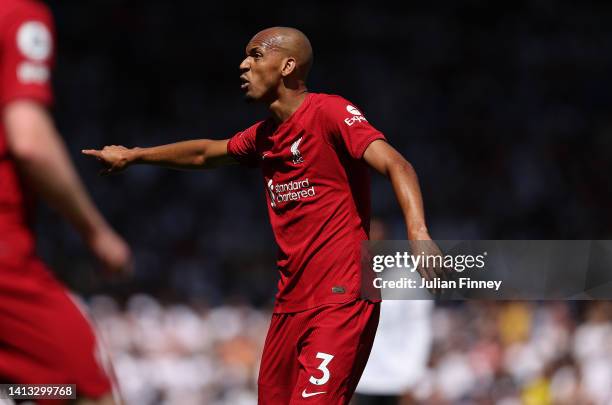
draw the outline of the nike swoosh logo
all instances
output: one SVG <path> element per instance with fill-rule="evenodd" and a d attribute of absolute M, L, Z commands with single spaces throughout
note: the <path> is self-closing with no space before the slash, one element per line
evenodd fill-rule
<path fill-rule="evenodd" d="M 302 393 L 302 397 L 305 398 L 306 398 L 317 395 L 327 393 L 325 392 L 317 392 L 307 393 L 305 388 Z"/>

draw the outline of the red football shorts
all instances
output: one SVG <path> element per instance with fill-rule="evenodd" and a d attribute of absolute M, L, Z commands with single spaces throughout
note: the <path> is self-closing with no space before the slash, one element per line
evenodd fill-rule
<path fill-rule="evenodd" d="M 62 285 L 51 275 L 39 260 L 29 260 L 28 265 L 18 271 L 10 269 L 0 269 L 0 381 L 7 383 L 32 384 L 76 384 L 77 396 L 96 398 L 111 392 L 111 383 L 101 364 L 98 346 L 90 324 Z M 62 403 L 62 401 L 38 401 L 46 404 Z"/>
<path fill-rule="evenodd" d="M 297 313 L 276 313 L 272 315 L 271 323 L 266 339 L 259 373 L 258 388 L 259 405 L 318 404 L 332 405 L 349 403 L 366 364 L 373 344 L 380 313 L 380 304 L 362 300 L 358 300 L 341 304 L 330 304 Z"/>

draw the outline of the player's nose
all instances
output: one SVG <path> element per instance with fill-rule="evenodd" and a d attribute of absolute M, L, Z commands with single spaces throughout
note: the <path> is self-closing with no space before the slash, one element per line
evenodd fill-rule
<path fill-rule="evenodd" d="M 239 68 L 242 74 L 243 73 L 249 70 L 250 66 L 249 59 L 247 56 L 241 63 L 239 67 Z"/>

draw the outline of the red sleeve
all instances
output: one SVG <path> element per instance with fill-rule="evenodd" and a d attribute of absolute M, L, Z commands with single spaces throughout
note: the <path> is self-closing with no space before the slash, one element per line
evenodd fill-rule
<path fill-rule="evenodd" d="M 368 145 L 375 140 L 380 139 L 385 140 L 384 135 L 370 124 L 355 105 L 340 96 L 328 96 L 321 106 L 321 111 L 324 119 L 322 120 L 325 132 L 331 137 L 330 141 L 336 145 L 344 145 L 350 156 L 356 159 L 361 159 Z"/>
<path fill-rule="evenodd" d="M 258 167 L 260 162 L 256 146 L 256 138 L 257 132 L 263 122 L 262 121 L 234 135 L 228 142 L 227 147 L 228 154 L 237 160 L 241 164 L 251 167 Z"/>
<path fill-rule="evenodd" d="M 54 34 L 52 17 L 48 10 L 41 4 L 28 2 L 24 2 L 6 17 L 0 32 L 0 107 L 15 99 L 22 98 L 33 99 L 48 106 L 52 101 L 52 93 L 50 85 L 50 79 L 51 69 L 54 58 Z"/>

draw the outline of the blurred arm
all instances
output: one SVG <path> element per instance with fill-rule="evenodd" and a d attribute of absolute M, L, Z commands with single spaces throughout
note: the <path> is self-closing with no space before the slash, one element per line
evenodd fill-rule
<path fill-rule="evenodd" d="M 220 140 L 199 139 L 185 141 L 147 148 L 135 148 L 129 149 L 122 146 L 107 146 L 100 150 L 83 150 L 84 154 L 95 157 L 105 165 L 107 169 L 102 172 L 107 174 L 121 171 L 133 164 L 147 164 L 156 165 L 178 169 L 208 169 L 238 163 L 227 153 L 227 145 L 230 139 Z"/>
<path fill-rule="evenodd" d="M 2 112 L 6 130 L 8 146 L 16 161 L 21 174 L 40 196 L 74 226 L 89 246 L 106 267 L 112 270 L 121 270 L 128 265 L 130 253 L 126 243 L 114 233 L 90 199 L 81 182 L 71 162 L 64 144 L 57 131 L 47 110 L 35 101 L 17 100 L 8 104 Z"/>
<path fill-rule="evenodd" d="M 401 154 L 385 141 L 380 140 L 376 140 L 369 145 L 364 154 L 364 159 L 370 166 L 390 180 L 403 214 L 407 229 L 409 239 L 414 240 L 430 240 L 425 221 L 423 202 L 417 175 L 412 166 Z"/>

